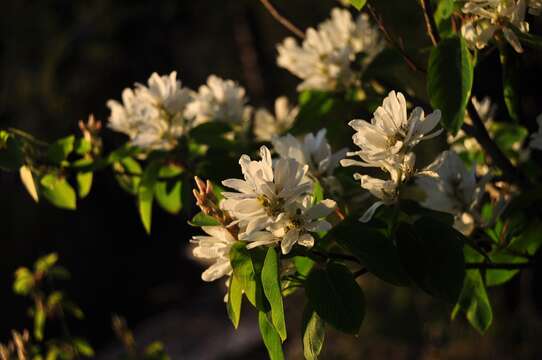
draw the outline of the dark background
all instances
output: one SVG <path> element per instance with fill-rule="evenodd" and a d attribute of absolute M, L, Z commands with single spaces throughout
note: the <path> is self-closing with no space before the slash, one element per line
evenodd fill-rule
<path fill-rule="evenodd" d="M 0 128 L 18 127 L 48 142 L 77 131 L 77 121 L 93 113 L 99 119 L 106 121 L 109 112 L 104 103 L 110 98 L 119 99 L 122 89 L 136 82 L 144 82 L 153 71 L 164 74 L 176 69 L 183 84 L 195 89 L 212 73 L 239 81 L 246 89 L 252 105 L 271 107 L 276 96 L 285 94 L 295 101 L 297 80 L 275 65 L 276 54 L 275 45 L 289 34 L 265 10 L 258 1 L 183 1 L 175 0 L 153 1 L 32 1 L 3 1 L 0 17 Z M 199 279 L 202 267 L 188 258 L 186 245 L 193 231 L 186 223 L 186 216 L 171 216 L 155 207 L 152 235 L 147 237 L 139 220 L 133 197 L 122 191 L 109 171 L 96 174 L 91 195 L 79 203 L 76 212 L 59 210 L 45 203 L 35 204 L 22 187 L 17 174 L 0 173 L 0 341 L 7 339 L 10 329 L 21 329 L 29 324 L 24 311 L 28 304 L 11 292 L 13 273 L 19 265 L 30 266 L 37 257 L 52 251 L 59 252 L 61 263 L 72 272 L 72 281 L 62 284 L 87 315 L 84 323 L 73 323 L 74 332 L 87 337 L 98 350 L 115 341 L 110 326 L 113 313 L 124 315 L 132 327 L 139 327 L 147 319 L 172 310 L 189 311 L 195 307 L 227 321 L 222 302 L 223 285 L 214 285 L 215 291 Z M 515 353 L 519 345 L 527 358 L 539 354 L 539 344 L 532 340 L 541 328 L 532 285 L 536 274 L 528 273 L 502 289 L 493 291 L 497 322 L 531 320 L 517 333 L 515 326 L 503 335 L 499 326 L 478 345 L 479 336 L 459 319 L 448 332 L 448 312 L 439 308 L 440 318 L 421 316 L 436 307 L 422 295 L 380 288 L 369 279 L 367 286 L 374 288 L 375 317 L 367 322 L 364 339 L 373 338 L 374 351 L 366 341 L 336 342 L 338 348 L 360 347 L 367 358 L 378 358 L 384 354 L 389 358 L 431 357 L 436 348 L 453 347 L 466 338 L 465 353 L 486 346 L 496 357 L 504 356 L 499 347 Z M 430 45 L 423 31 L 423 23 L 415 1 L 389 0 L 378 5 L 392 31 L 403 38 L 408 49 Z M 525 76 L 522 80 L 523 103 L 526 126 L 534 128 L 534 118 L 542 109 L 540 93 L 541 54 L 528 50 L 522 64 Z M 302 29 L 316 24 L 328 16 L 334 1 L 289 0 L 275 2 Z M 503 111 L 498 57 L 496 52 L 488 57 L 477 74 L 474 93 L 481 95 L 492 95 Z M 401 66 L 389 71 L 400 74 L 403 84 L 423 92 L 423 79 Z M 103 134 L 107 152 L 126 139 L 106 129 Z M 430 319 L 442 325 L 437 336 L 426 325 Z M 382 307 L 382 299 L 388 299 L 400 296 L 396 306 Z M 247 358 L 263 356 L 258 346 Z M 424 62 L 424 53 L 417 57 Z"/>

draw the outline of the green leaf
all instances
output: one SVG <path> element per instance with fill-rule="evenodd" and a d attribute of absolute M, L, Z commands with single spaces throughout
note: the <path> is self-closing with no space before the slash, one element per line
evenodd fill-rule
<path fill-rule="evenodd" d="M 451 16 L 454 10 L 454 0 L 439 0 L 438 4 L 434 13 L 434 18 L 437 25 L 439 34 L 443 37 L 448 37 L 453 35 L 453 30 L 451 20 Z"/>
<path fill-rule="evenodd" d="M 74 149 L 75 153 L 79 154 L 80 155 L 84 155 L 88 153 L 92 150 L 92 143 L 88 140 L 84 138 L 80 138 L 75 141 Z"/>
<path fill-rule="evenodd" d="M 276 329 L 282 341 L 286 340 L 287 335 L 282 297 L 280 285 L 279 270 L 280 272 L 280 264 L 279 257 L 276 251 L 273 247 L 269 247 L 265 259 L 261 276 L 264 293 L 271 307 L 271 316 L 272 322 Z"/>
<path fill-rule="evenodd" d="M 91 172 L 79 172 L 76 176 L 77 183 L 79 196 L 81 199 L 86 197 L 90 192 L 92 185 L 93 177 L 93 173 Z"/>
<path fill-rule="evenodd" d="M 180 180 L 171 182 L 163 181 L 157 182 L 155 189 L 155 195 L 158 203 L 163 209 L 172 214 L 177 214 L 182 208 L 182 181 Z"/>
<path fill-rule="evenodd" d="M 25 164 L 23 164 L 24 155 L 21 141 L 9 133 L 5 131 L 0 131 L 0 168 L 9 171 L 15 171 Z"/>
<path fill-rule="evenodd" d="M 258 270 L 261 270 L 261 266 L 256 266 L 258 262 L 254 262 L 250 252 L 246 248 L 246 244 L 239 242 L 231 247 L 230 252 L 230 261 L 233 271 L 233 276 L 236 277 L 245 295 L 253 306 L 263 311 L 267 311 L 264 300 L 263 290 Z"/>
<path fill-rule="evenodd" d="M 542 233 L 542 222 L 538 221 L 531 221 L 521 232 L 518 236 L 513 238 L 508 248 L 517 252 L 526 254 L 530 255 L 534 255 L 542 245 L 542 236 L 539 235 Z"/>
<path fill-rule="evenodd" d="M 503 90 L 503 95 L 508 112 L 511 118 L 517 122 L 519 121 L 521 112 L 521 106 L 520 101 L 521 97 L 519 92 L 521 88 L 521 82 L 519 65 L 519 58 L 516 56 L 515 51 L 508 46 L 501 46 L 499 49 L 502 72 Z"/>
<path fill-rule="evenodd" d="M 41 257 L 35 262 L 34 267 L 35 272 L 40 273 L 46 273 L 53 268 L 58 261 L 58 254 L 56 253 L 51 253 Z"/>
<path fill-rule="evenodd" d="M 350 0 L 350 3 L 359 11 L 364 7 L 367 1 L 368 0 Z"/>
<path fill-rule="evenodd" d="M 41 178 L 40 184 L 41 186 L 41 192 L 48 201 L 55 206 L 60 208 L 72 210 L 76 209 L 76 193 L 72 187 L 65 178 L 52 174 L 48 174 Z"/>
<path fill-rule="evenodd" d="M 293 259 L 294 264 L 297 272 L 298 273 L 303 276 L 307 276 L 309 274 L 315 263 L 316 262 L 308 257 L 300 256 L 295 256 Z"/>
<path fill-rule="evenodd" d="M 235 144 L 230 140 L 225 138 L 225 134 L 232 131 L 231 125 L 223 122 L 208 122 L 200 125 L 196 127 L 190 131 L 190 137 L 199 143 L 208 145 L 214 148 L 232 148 Z"/>
<path fill-rule="evenodd" d="M 116 172 L 116 178 L 122 188 L 129 193 L 136 195 L 141 179 L 142 170 L 141 166 L 137 161 L 130 157 L 126 157 L 121 160 L 113 163 L 113 168 Z"/>
<path fill-rule="evenodd" d="M 32 197 L 35 202 L 39 202 L 39 198 L 37 189 L 34 177 L 31 170 L 28 166 L 22 166 L 19 170 L 20 177 L 22 182 L 30 196 Z"/>
<path fill-rule="evenodd" d="M 46 320 L 46 316 L 45 309 L 41 306 L 36 306 L 38 307 L 34 307 L 34 334 L 35 338 L 39 341 L 43 340 L 44 336 L 44 329 Z"/>
<path fill-rule="evenodd" d="M 464 121 L 466 107 L 470 97 L 473 80 L 473 62 L 466 43 L 464 39 L 456 36 L 444 39 L 435 47 L 431 51 L 428 67 L 428 79 L 427 88 L 431 103 L 434 108 L 442 110 L 442 124 L 447 130 L 453 134 L 457 133 Z"/>
<path fill-rule="evenodd" d="M 372 227 L 358 222 L 354 224 L 345 222 L 334 229 L 333 232 L 336 237 L 337 242 L 360 260 L 367 268 L 371 273 L 385 281 L 395 285 L 402 286 L 408 285 L 411 283 L 402 266 L 398 254 L 398 252 L 391 238 L 385 236 L 381 230 Z"/>
<path fill-rule="evenodd" d="M 199 213 L 195 215 L 189 223 L 192 226 L 198 227 L 207 226 L 216 226 L 221 225 L 219 221 L 216 219 L 202 212 L 199 212 Z"/>
<path fill-rule="evenodd" d="M 229 285 L 228 294 L 227 309 L 228 315 L 235 329 L 237 329 L 240 320 L 241 312 L 242 298 L 243 290 L 239 281 L 235 276 L 231 276 Z"/>
<path fill-rule="evenodd" d="M 89 343 L 84 339 L 80 338 L 74 338 L 72 342 L 74 347 L 77 351 L 79 355 L 81 355 L 85 357 L 93 357 L 95 354 L 93 349 Z"/>
<path fill-rule="evenodd" d="M 52 162 L 56 164 L 60 164 L 64 160 L 66 160 L 69 155 L 74 149 L 75 140 L 75 136 L 71 135 L 69 136 L 58 140 L 49 146 L 47 154 L 47 158 Z"/>
<path fill-rule="evenodd" d="M 264 343 L 267 349 L 270 360 L 279 360 L 284 359 L 284 353 L 283 355 L 281 340 L 279 335 L 275 329 L 267 314 L 262 311 L 258 311 L 258 318 L 260 333 L 262 337 Z"/>
<path fill-rule="evenodd" d="M 479 270 L 469 270 L 466 275 L 462 291 L 457 303 L 452 312 L 452 319 L 456 316 L 459 311 L 463 311 L 470 324 L 478 331 L 482 334 L 488 329 L 492 321 L 492 308 Z"/>
<path fill-rule="evenodd" d="M 23 267 L 17 269 L 15 273 L 15 280 L 13 286 L 13 290 L 16 294 L 21 295 L 28 295 L 33 289 L 35 285 L 35 281 L 33 273 L 27 268 Z"/>
<path fill-rule="evenodd" d="M 507 282 L 513 278 L 520 270 L 497 270 L 491 269 L 486 271 L 485 276 L 485 282 L 488 287 L 501 285 Z M 495 263 L 524 263 L 529 261 L 525 258 L 500 252 L 497 252 L 489 255 L 491 261 Z"/>
<path fill-rule="evenodd" d="M 152 211 L 152 206 L 154 198 L 154 192 L 159 170 L 161 165 L 157 160 L 149 164 L 145 169 L 142 175 L 138 190 L 138 207 L 141 220 L 147 233 L 149 235 L 151 231 Z"/>
<path fill-rule="evenodd" d="M 396 235 L 400 259 L 406 271 L 415 284 L 428 293 L 451 304 L 455 304 L 462 290 L 465 273 L 465 265 L 463 251 L 464 244 L 462 235 L 450 226 L 428 217 L 417 220 L 413 226 L 405 223 L 399 225 Z"/>
<path fill-rule="evenodd" d="M 363 292 L 355 280 L 351 272 L 343 265 L 336 263 L 331 263 L 324 269 L 314 269 L 309 275 L 305 283 L 305 290 L 310 305 L 322 319 L 333 326 L 337 329 L 347 333 L 357 334 L 363 320 L 365 311 L 365 304 Z"/>
<path fill-rule="evenodd" d="M 303 350 L 305 359 L 310 360 L 317 360 L 322 350 L 325 338 L 325 323 L 311 307 L 308 303 L 304 309 L 303 320 Z"/>

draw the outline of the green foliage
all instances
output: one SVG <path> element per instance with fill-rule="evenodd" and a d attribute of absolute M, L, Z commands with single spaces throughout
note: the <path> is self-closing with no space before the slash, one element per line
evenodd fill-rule
<path fill-rule="evenodd" d="M 61 164 L 71 154 L 74 149 L 75 141 L 75 136 L 72 135 L 67 137 L 60 139 L 54 143 L 49 146 L 47 152 L 47 156 L 48 160 L 55 164 Z"/>
<path fill-rule="evenodd" d="M 92 185 L 93 177 L 93 173 L 91 172 L 79 172 L 76 176 L 77 183 L 78 187 L 78 194 L 81 199 L 85 198 L 90 192 Z"/>
<path fill-rule="evenodd" d="M 155 186 L 157 181 L 161 163 L 157 161 L 153 161 L 146 167 L 142 174 L 141 181 L 138 188 L 138 207 L 141 220 L 147 233 L 150 234 L 151 230 L 152 208 L 154 198 Z"/>
<path fill-rule="evenodd" d="M 242 298 L 243 290 L 239 281 L 237 277 L 231 276 L 228 290 L 228 294 L 227 309 L 228 315 L 235 329 L 237 329 L 240 320 L 241 312 Z"/>
<path fill-rule="evenodd" d="M 401 261 L 408 274 L 414 283 L 429 294 L 446 301 L 451 304 L 455 304 L 461 291 L 465 274 L 465 264 L 463 254 L 463 239 L 460 233 L 449 226 L 429 217 L 423 217 L 411 225 L 402 222 L 397 229 L 397 244 Z"/>
<path fill-rule="evenodd" d="M 499 48 L 500 54 L 500 58 L 502 70 L 503 94 L 508 113 L 513 120 L 519 121 L 521 108 L 519 91 L 521 87 L 521 82 L 519 68 L 519 59 L 515 57 L 514 50 L 508 46 L 502 46 Z"/>
<path fill-rule="evenodd" d="M 189 223 L 191 225 L 196 227 L 209 226 L 216 226 L 220 225 L 220 222 L 214 218 L 202 212 L 198 212 L 192 219 Z"/>
<path fill-rule="evenodd" d="M 230 260 L 233 271 L 233 275 L 237 280 L 245 295 L 248 298 L 252 305 L 261 310 L 265 311 L 266 309 L 263 299 L 263 290 L 261 282 L 261 278 L 258 273 L 258 267 L 261 271 L 261 264 L 256 263 L 258 259 L 252 257 L 250 252 L 246 248 L 244 243 L 237 243 L 230 249 Z"/>
<path fill-rule="evenodd" d="M 365 5 L 367 1 L 368 0 L 350 0 L 350 2 L 358 11 L 362 10 L 362 9 Z"/>
<path fill-rule="evenodd" d="M 322 350 L 325 338 L 325 323 L 311 307 L 308 305 L 304 308 L 302 329 L 303 337 L 303 350 L 305 359 L 310 360 L 317 360 Z"/>
<path fill-rule="evenodd" d="M 286 328 L 281 290 L 280 285 L 280 262 L 279 257 L 276 251 L 273 247 L 269 247 L 267 253 L 262 270 L 261 276 L 264 293 L 271 307 L 271 320 L 279 335 L 282 341 L 286 340 L 287 335 L 286 332 Z"/>
<path fill-rule="evenodd" d="M 464 312 L 467 319 L 472 326 L 478 331 L 483 334 L 490 327 L 493 318 L 491 305 L 489 301 L 485 287 L 479 270 L 469 270 L 466 274 L 463 287 L 457 303 L 454 308 L 452 314 L 452 318 L 456 317 L 458 312 L 460 311 Z"/>
<path fill-rule="evenodd" d="M 470 96 L 473 80 L 473 64 L 472 57 L 467 47 L 465 40 L 459 37 L 451 37 L 442 40 L 438 45 L 432 49 L 429 57 L 427 90 L 433 107 L 442 111 L 442 124 L 451 134 L 456 134 L 461 127 L 464 120 L 465 112 Z"/>
<path fill-rule="evenodd" d="M 76 194 L 73 188 L 63 176 L 50 173 L 41 178 L 40 185 L 40 193 L 52 204 L 57 207 L 65 209 L 74 210 L 76 209 Z"/>
<path fill-rule="evenodd" d="M 258 320 L 260 332 L 264 343 L 267 349 L 270 360 L 280 360 L 284 359 L 284 355 L 282 350 L 281 339 L 277 331 L 274 327 L 271 320 L 269 318 L 269 314 L 263 311 L 258 311 Z"/>
<path fill-rule="evenodd" d="M 363 292 L 355 280 L 351 272 L 343 265 L 336 263 L 329 263 L 324 269 L 320 268 L 314 269 L 309 275 L 305 283 L 305 290 L 310 305 L 314 310 L 325 322 L 346 333 L 357 334 L 363 320 L 365 312 L 365 304 Z"/>
<path fill-rule="evenodd" d="M 14 171 L 18 169 L 23 165 L 24 157 L 22 146 L 22 142 L 18 139 L 6 131 L 0 130 L 0 169 L 3 169 L 7 171 Z"/>

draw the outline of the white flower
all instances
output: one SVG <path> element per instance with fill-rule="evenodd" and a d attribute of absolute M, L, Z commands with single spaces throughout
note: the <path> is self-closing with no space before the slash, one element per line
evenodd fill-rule
<path fill-rule="evenodd" d="M 538 131 L 535 133 L 531 135 L 531 140 L 529 144 L 529 147 L 534 148 L 532 149 L 542 150 L 542 114 L 540 114 L 537 118 L 536 120 L 538 125 Z"/>
<path fill-rule="evenodd" d="M 420 141 L 438 136 L 442 131 L 442 129 L 429 134 L 437 125 L 441 116 L 440 110 L 436 110 L 426 117 L 422 108 L 416 107 L 408 118 L 406 100 L 402 94 L 391 91 L 382 104 L 375 112 L 371 123 L 363 120 L 352 120 L 348 124 L 357 131 L 353 136 L 353 141 L 361 150 L 346 154 L 350 156 L 358 155 L 366 162 L 371 162 L 388 159 L 394 155 L 407 152 Z M 353 160 L 341 160 L 342 166 L 363 165 Z"/>
<path fill-rule="evenodd" d="M 281 134 L 288 130 L 292 125 L 299 111 L 298 107 L 291 108 L 286 97 L 282 96 L 275 100 L 275 112 L 274 116 L 264 108 L 256 110 L 254 118 L 254 133 L 258 141 L 270 141 L 273 137 Z"/>
<path fill-rule="evenodd" d="M 454 226 L 459 230 L 467 234 L 471 232 L 473 228 L 475 220 L 478 221 L 480 217 L 475 208 L 480 202 L 484 193 L 485 184 L 490 178 L 486 177 L 477 184 L 474 169 L 470 172 L 456 153 L 451 151 L 445 151 L 438 156 L 436 160 L 425 169 L 424 175 L 416 177 L 416 184 L 424 191 L 426 196 L 424 200 L 420 202 L 422 206 L 438 211 L 449 213 L 455 216 L 456 222 Z"/>
<path fill-rule="evenodd" d="M 229 253 L 232 245 L 235 244 L 236 240 L 228 230 L 222 226 L 203 226 L 202 230 L 209 235 L 194 236 L 190 242 L 197 244 L 193 251 L 193 255 L 198 258 L 209 260 L 214 263 L 202 273 L 202 279 L 208 282 L 216 280 L 224 276 L 230 276 L 232 273 L 232 269 L 229 257 Z"/>
<path fill-rule="evenodd" d="M 246 101 L 245 94 L 245 89 L 233 81 L 222 79 L 214 75 L 210 75 L 207 80 L 207 84 L 200 87 L 194 101 L 189 104 L 187 110 L 187 116 L 193 118 L 196 125 L 210 121 L 224 122 L 234 124 L 241 124 L 245 119 L 245 105 Z"/>
<path fill-rule="evenodd" d="M 524 52 L 519 40 L 511 26 L 516 27 L 520 31 L 525 33 L 529 32 L 529 25 L 524 19 L 528 7 L 531 7 L 530 12 L 534 14 L 538 14 L 541 8 L 540 0 L 531 1 L 525 0 L 468 0 L 461 10 L 470 17 L 463 25 L 461 30 L 464 37 L 472 48 L 476 48 L 480 49 L 484 48 L 498 30 L 502 31 L 505 38 L 518 53 Z"/>
<path fill-rule="evenodd" d="M 307 29 L 305 38 L 301 47 L 297 43 L 295 39 L 288 37 L 277 48 L 279 55 L 277 59 L 278 65 L 288 70 L 303 81 L 298 87 L 299 91 L 308 89 L 329 91 L 346 88 L 356 83 L 358 75 L 352 66 L 357 56 L 362 53 L 366 56 L 362 64 L 367 65 L 383 48 L 383 43 L 380 38 L 378 30 L 370 24 L 367 14 L 361 14 L 354 23 L 348 10 L 335 8 L 331 14 L 331 18 L 320 24 L 317 30 L 311 28 Z"/>
<path fill-rule="evenodd" d="M 354 164 L 366 167 L 378 167 L 389 174 L 389 179 L 382 179 L 356 173 L 354 174 L 354 178 L 360 181 L 360 186 L 368 191 L 379 200 L 370 206 L 359 220 L 362 222 L 366 222 L 370 221 L 376 211 L 380 206 L 394 204 L 399 198 L 399 190 L 402 184 L 409 180 L 415 174 L 415 157 L 414 153 L 409 153 L 405 155 L 395 155 L 386 160 L 381 160 L 370 163 L 364 163 L 358 162 Z M 352 162 L 346 161 L 342 166 L 349 166 L 354 165 Z"/>
<path fill-rule="evenodd" d="M 240 238 L 260 230 L 264 229 L 274 222 L 279 215 L 285 211 L 285 207 L 298 200 L 312 191 L 312 183 L 307 177 L 308 165 L 302 165 L 292 159 L 280 159 L 273 163 L 269 149 L 263 145 L 260 149 L 261 161 L 252 161 L 248 155 L 242 155 L 239 161 L 245 179 L 229 179 L 222 182 L 224 186 L 237 190 L 239 192 L 223 192 L 225 199 L 221 204 L 224 210 L 229 211 L 239 225 L 242 230 Z"/>
<path fill-rule="evenodd" d="M 281 249 L 283 254 L 288 254 L 296 243 L 309 248 L 314 246 L 315 239 L 311 233 L 318 232 L 327 231 L 331 229 L 331 224 L 323 218 L 330 214 L 336 207 L 335 201 L 326 199 L 315 205 L 311 205 L 313 199 L 309 196 L 305 196 L 300 202 L 293 203 L 286 207 L 286 212 L 280 214 L 275 222 L 269 226 L 269 231 L 258 231 L 248 236 L 245 240 L 249 242 L 247 248 L 249 249 L 265 245 L 274 245 L 280 242 Z"/>
<path fill-rule="evenodd" d="M 122 94 L 122 103 L 110 99 L 107 104 L 111 111 L 109 122 L 109 127 L 116 131 L 124 133 L 130 137 L 130 144 L 149 150 L 156 149 L 171 150 L 177 143 L 177 139 L 183 135 L 190 129 L 191 125 L 185 118 L 184 113 L 186 106 L 192 99 L 193 92 L 187 88 L 183 88 L 176 78 L 176 72 L 172 72 L 169 76 L 163 76 L 153 73 L 147 82 L 148 86 L 137 83 L 135 89 L 125 89 Z"/>
<path fill-rule="evenodd" d="M 322 129 L 315 135 L 312 133 L 305 135 L 303 143 L 292 135 L 288 134 L 280 138 L 276 137 L 272 140 L 273 147 L 280 157 L 286 159 L 295 159 L 298 163 L 308 165 L 311 173 L 314 177 L 327 176 L 331 176 L 334 170 L 338 165 L 340 160 L 343 159 L 347 152 L 347 149 L 342 149 L 335 153 L 332 153 L 331 148 L 326 138 L 327 129 Z"/>

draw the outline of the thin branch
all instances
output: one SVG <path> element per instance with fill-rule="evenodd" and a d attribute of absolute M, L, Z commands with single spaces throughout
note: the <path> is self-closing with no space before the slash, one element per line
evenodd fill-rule
<path fill-rule="evenodd" d="M 426 73 L 426 70 L 419 66 L 406 52 L 403 45 L 394 38 L 389 31 L 386 26 L 382 18 L 371 4 L 367 3 L 366 7 L 377 25 L 390 45 L 398 50 L 403 58 L 405 62 L 412 70 L 417 72 Z"/>
<path fill-rule="evenodd" d="M 305 36 L 303 31 L 296 26 L 289 20 L 278 12 L 277 9 L 273 6 L 269 0 L 259 0 L 263 5 L 274 18 L 282 25 L 294 34 L 303 40 Z"/>
<path fill-rule="evenodd" d="M 426 31 L 433 45 L 436 46 L 440 40 L 440 37 L 436 23 L 434 19 L 433 14 L 432 8 L 429 0 L 420 0 L 420 5 L 422 8 L 426 27 Z"/>
<path fill-rule="evenodd" d="M 363 268 L 353 273 L 353 277 L 356 278 L 357 278 L 369 272 L 367 268 Z"/>
<path fill-rule="evenodd" d="M 324 259 L 329 260 L 331 259 L 348 261 L 358 263 L 359 265 L 360 261 L 355 257 L 347 254 L 337 253 L 329 252 L 331 253 L 326 253 L 315 250 L 310 251 L 316 255 Z"/>
<path fill-rule="evenodd" d="M 491 269 L 512 270 L 516 270 L 534 267 L 536 263 L 530 262 L 523 263 L 466 263 L 465 265 L 466 269 L 475 269 L 486 270 Z"/>
<path fill-rule="evenodd" d="M 521 173 L 520 170 L 513 165 L 508 158 L 500 149 L 493 140 L 492 140 L 479 115 L 471 101 L 468 102 L 467 111 L 473 123 L 472 127 L 466 124 L 463 124 L 462 129 L 468 135 L 475 138 L 477 141 L 494 163 L 499 168 L 503 171 L 504 175 L 523 187 L 529 187 L 529 181 L 524 174 Z"/>

